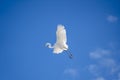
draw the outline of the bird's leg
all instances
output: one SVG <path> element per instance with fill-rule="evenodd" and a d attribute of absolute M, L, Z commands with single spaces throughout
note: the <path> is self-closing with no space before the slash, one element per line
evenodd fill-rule
<path fill-rule="evenodd" d="M 69 54 L 69 58 L 73 59 L 71 58 L 73 58 L 73 54 L 68 50 L 67 50 Z"/>
<path fill-rule="evenodd" d="M 68 55 L 71 60 L 73 57 L 72 53 L 68 50 L 65 50 L 65 51 Z"/>

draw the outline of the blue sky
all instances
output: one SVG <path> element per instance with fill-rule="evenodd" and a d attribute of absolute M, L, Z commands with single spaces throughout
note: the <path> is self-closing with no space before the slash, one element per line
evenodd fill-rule
<path fill-rule="evenodd" d="M 120 41 L 120 35 L 119 37 L 120 31 L 120 1 L 118 0 L 70 0 L 13 0 L 4 0 L 0 2 L 0 80 L 120 80 Z M 69 48 L 74 55 L 74 59 L 69 59 L 66 53 L 64 53 L 57 55 L 52 53 L 52 49 L 45 48 L 45 42 L 49 42 L 53 44 L 56 42 L 56 36 L 55 32 L 58 24 L 62 24 L 66 27 Z"/>

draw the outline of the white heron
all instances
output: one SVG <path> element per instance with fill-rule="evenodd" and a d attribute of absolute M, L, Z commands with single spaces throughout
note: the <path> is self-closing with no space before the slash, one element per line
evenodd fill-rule
<path fill-rule="evenodd" d="M 64 51 L 69 55 L 69 59 L 70 57 L 72 60 L 73 56 L 69 50 L 68 49 L 68 45 L 65 43 L 67 43 L 67 39 L 65 27 L 63 25 L 59 25 L 57 26 L 56 37 L 56 43 L 52 46 L 51 47 L 51 43 L 46 43 L 46 46 L 49 48 L 53 48 L 53 50 L 54 48 L 53 53 L 58 54 L 63 52 Z"/>

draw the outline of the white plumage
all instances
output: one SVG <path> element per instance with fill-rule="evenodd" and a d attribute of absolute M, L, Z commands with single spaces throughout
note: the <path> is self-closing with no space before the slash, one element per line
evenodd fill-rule
<path fill-rule="evenodd" d="M 72 54 L 66 50 L 68 50 L 68 45 L 65 43 L 67 43 L 67 39 L 65 27 L 63 25 L 59 25 L 57 26 L 56 37 L 56 42 L 52 47 L 50 43 L 46 43 L 46 46 L 49 48 L 54 48 L 53 53 L 58 54 L 64 52 L 62 51 L 66 51 L 69 55 L 70 54 L 69 56 L 72 56 Z"/>

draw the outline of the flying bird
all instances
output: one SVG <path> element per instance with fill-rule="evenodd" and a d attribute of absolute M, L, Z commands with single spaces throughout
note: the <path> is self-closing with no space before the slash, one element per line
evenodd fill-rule
<path fill-rule="evenodd" d="M 68 54 L 70 59 L 74 58 L 73 57 L 72 53 L 68 50 L 68 45 L 65 43 L 67 43 L 67 39 L 65 27 L 63 25 L 59 25 L 57 26 L 56 37 L 56 42 L 52 47 L 51 43 L 46 43 L 46 46 L 49 48 L 53 48 L 53 53 L 58 54 L 62 53 L 63 51 L 67 53 Z"/>

